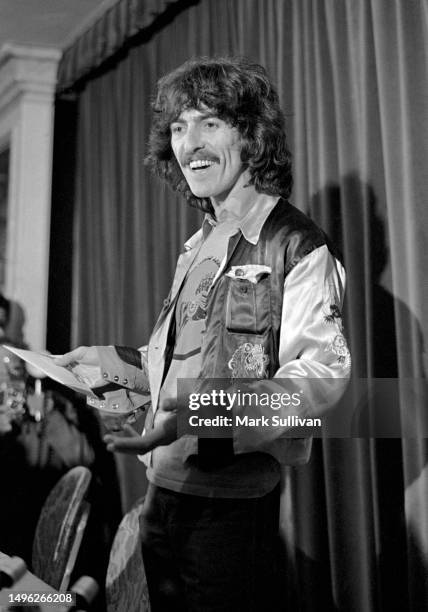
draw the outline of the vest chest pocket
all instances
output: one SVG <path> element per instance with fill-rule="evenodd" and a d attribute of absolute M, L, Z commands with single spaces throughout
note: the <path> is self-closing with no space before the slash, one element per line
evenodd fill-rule
<path fill-rule="evenodd" d="M 227 331 L 233 333 L 262 335 L 268 328 L 270 323 L 270 288 L 269 275 L 265 275 L 256 282 L 252 282 L 246 279 L 234 278 L 228 278 L 228 288 L 226 296 L 226 325 Z"/>

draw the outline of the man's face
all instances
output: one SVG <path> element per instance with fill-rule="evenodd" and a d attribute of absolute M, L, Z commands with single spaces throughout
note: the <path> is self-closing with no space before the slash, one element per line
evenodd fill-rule
<path fill-rule="evenodd" d="M 207 109 L 193 109 L 183 111 L 177 120 L 171 124 L 171 145 L 176 158 L 192 192 L 196 197 L 212 199 L 213 203 L 220 204 L 224 201 L 244 169 L 241 159 L 242 142 L 238 130 L 216 116 L 214 111 Z"/>

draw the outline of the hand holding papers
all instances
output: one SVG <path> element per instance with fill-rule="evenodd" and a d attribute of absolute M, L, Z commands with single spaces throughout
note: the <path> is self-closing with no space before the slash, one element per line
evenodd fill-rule
<path fill-rule="evenodd" d="M 85 366 L 80 365 L 63 367 L 58 365 L 54 362 L 55 356 L 28 350 L 20 349 L 6 345 L 2 345 L 7 349 L 54 380 L 68 387 L 77 392 L 82 393 L 87 396 L 96 398 L 97 397 L 85 380 Z"/>
<path fill-rule="evenodd" d="M 82 347 L 75 349 L 76 355 L 76 361 L 70 361 L 65 365 L 57 365 L 62 360 L 62 356 L 54 356 L 4 345 L 4 347 L 51 378 L 78 393 L 82 393 L 86 396 L 88 405 L 100 412 L 104 423 L 109 430 L 120 430 L 124 423 L 134 422 L 139 414 L 140 407 L 147 402 L 148 398 L 129 392 L 125 389 L 118 386 L 115 390 L 108 389 L 108 398 L 103 396 L 105 383 L 100 376 L 100 370 L 95 359 L 81 359 L 76 352 L 85 350 L 90 353 L 93 347 Z"/>

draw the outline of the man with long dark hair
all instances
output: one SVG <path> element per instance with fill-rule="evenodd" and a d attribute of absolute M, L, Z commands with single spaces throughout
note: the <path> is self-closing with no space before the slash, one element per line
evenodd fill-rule
<path fill-rule="evenodd" d="M 283 437 L 291 427 L 262 426 L 267 407 L 251 406 L 251 417 L 261 419 L 254 429 L 234 425 L 232 437 L 212 440 L 177 434 L 177 415 L 186 408 L 177 400 L 177 379 L 224 380 L 228 385 L 239 379 L 252 379 L 252 389 L 257 392 L 280 378 L 301 381 L 294 389 L 299 389 L 307 379 L 317 379 L 320 404 L 334 403 L 343 384 L 333 390 L 327 380 L 347 378 L 350 367 L 349 352 L 342 332 L 341 309 L 344 287 L 344 270 L 322 230 L 287 201 L 292 188 L 291 163 L 278 96 L 263 67 L 240 58 L 201 58 L 189 61 L 160 80 L 153 107 L 154 115 L 147 165 L 190 203 L 207 212 L 201 229 L 186 244 L 178 263 L 173 284 L 148 345 L 138 351 L 124 347 L 80 347 L 58 360 L 59 364 L 79 363 L 95 367 L 94 387 L 107 383 L 115 385 L 114 401 L 132 401 L 132 392 L 150 393 L 152 404 L 145 421 L 146 436 L 140 437 L 125 425 L 126 437 L 110 434 L 106 438 L 109 450 L 145 454 L 149 484 L 142 529 L 144 559 L 153 610 L 282 610 L 275 596 L 276 547 L 278 531 L 280 466 L 305 463 L 310 455 L 310 438 Z M 232 417 L 243 419 L 248 412 L 246 404 L 233 406 Z M 304 415 L 307 408 L 295 402 L 295 413 Z"/>

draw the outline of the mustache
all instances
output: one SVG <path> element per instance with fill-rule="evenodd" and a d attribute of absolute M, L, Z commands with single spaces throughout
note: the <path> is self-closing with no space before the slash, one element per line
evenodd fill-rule
<path fill-rule="evenodd" d="M 190 164 L 191 161 L 211 161 L 217 163 L 221 162 L 218 157 L 212 154 L 202 153 L 204 152 L 198 152 L 200 153 L 190 154 L 184 155 L 180 161 L 180 164 L 183 166 Z"/>

